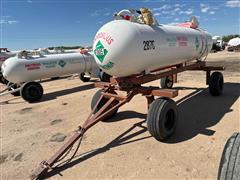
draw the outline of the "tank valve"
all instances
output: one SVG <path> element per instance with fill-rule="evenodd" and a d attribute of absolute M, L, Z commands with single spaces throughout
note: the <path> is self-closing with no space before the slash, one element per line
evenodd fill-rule
<path fill-rule="evenodd" d="M 150 9 L 146 8 L 141 8 L 140 11 L 142 16 L 142 20 L 145 24 L 149 25 L 153 25 L 154 21 L 153 19 L 152 12 L 151 13 Z"/>

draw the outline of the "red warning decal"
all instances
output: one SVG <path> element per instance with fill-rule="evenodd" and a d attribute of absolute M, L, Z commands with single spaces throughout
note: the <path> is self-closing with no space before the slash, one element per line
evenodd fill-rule
<path fill-rule="evenodd" d="M 104 39 L 110 46 L 111 44 L 114 40 L 108 33 L 103 32 L 99 32 L 95 37 L 94 42 L 99 39 Z"/>
<path fill-rule="evenodd" d="M 32 63 L 34 64 L 29 64 L 25 65 L 25 68 L 27 68 L 27 70 L 33 70 L 40 69 L 41 64 L 39 63 Z"/>
<path fill-rule="evenodd" d="M 177 36 L 177 41 L 179 46 L 184 47 L 188 46 L 188 41 L 187 37 L 183 36 L 179 36 L 178 38 Z"/>

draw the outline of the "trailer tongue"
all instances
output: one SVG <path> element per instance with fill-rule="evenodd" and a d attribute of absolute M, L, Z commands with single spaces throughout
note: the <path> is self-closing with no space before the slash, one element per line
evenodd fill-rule
<path fill-rule="evenodd" d="M 100 121 L 103 121 L 112 116 L 117 112 L 119 108 L 131 100 L 135 95 L 140 94 L 146 97 L 149 111 L 148 112 L 147 122 L 148 130 L 153 137 L 159 141 L 163 141 L 170 137 L 175 131 L 178 115 L 176 103 L 169 98 L 175 98 L 178 94 L 178 90 L 174 89 L 162 89 L 158 87 L 146 87 L 141 85 L 165 77 L 175 76 L 176 81 L 177 74 L 184 71 L 193 70 L 206 71 L 206 84 L 209 84 L 209 89 L 212 96 L 221 95 L 223 88 L 223 78 L 220 72 L 214 72 L 211 76 L 211 71 L 216 70 L 224 70 L 224 67 L 217 67 L 207 66 L 205 62 L 197 62 L 195 63 L 187 64 L 187 63 L 175 65 L 154 70 L 150 74 L 146 75 L 139 74 L 130 77 L 120 78 L 112 78 L 110 83 L 101 82 L 95 83 L 95 86 L 102 89 L 99 94 L 99 91 L 95 94 L 92 100 L 92 111 L 87 119 L 82 125 L 78 127 L 76 132 L 49 160 L 41 162 L 39 166 L 31 176 L 31 179 L 40 179 L 47 175 L 48 171 L 52 170 L 59 165 L 54 165 L 67 156 L 76 142 L 79 141 L 76 149 L 72 156 L 68 159 L 66 163 L 70 162 L 75 155 L 80 145 L 82 138 L 86 131 Z M 119 94 L 116 92 L 126 92 L 125 96 Z M 162 98 L 155 99 L 155 96 L 159 96 Z"/>

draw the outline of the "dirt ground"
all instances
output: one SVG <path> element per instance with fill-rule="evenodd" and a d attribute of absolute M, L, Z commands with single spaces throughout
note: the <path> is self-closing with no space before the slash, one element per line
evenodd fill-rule
<path fill-rule="evenodd" d="M 225 78 L 224 93 L 219 97 L 211 97 L 205 82 L 205 72 L 185 72 L 178 75 L 179 81 L 174 87 L 180 89 L 178 98 L 173 99 L 177 102 L 180 116 L 176 132 L 167 142 L 159 142 L 152 138 L 147 130 L 145 121 L 147 113 L 146 99 L 141 96 L 137 96 L 129 103 L 120 108 L 118 114 L 108 122 L 101 122 L 97 124 L 87 132 L 83 140 L 81 147 L 73 161 L 61 168 L 62 177 L 54 172 L 47 175 L 51 179 L 71 180 L 80 179 L 216 179 L 222 151 L 227 139 L 235 132 L 240 130 L 240 109 L 239 105 L 240 83 L 240 53 L 219 52 L 210 54 L 207 60 L 210 64 L 223 65 L 227 68 L 223 73 Z M 1 179 L 27 179 L 32 172 L 42 160 L 48 159 L 73 133 L 84 121 L 90 113 L 90 104 L 92 96 L 98 90 L 93 86 L 94 81 L 83 84 L 77 77 L 73 79 L 62 79 L 42 83 L 45 93 L 41 102 L 30 104 L 19 97 L 8 95 L 1 98 L 1 163 Z M 153 81 L 147 85 L 159 85 L 159 81 Z M 66 139 L 62 142 L 53 142 L 57 135 L 59 141 Z"/>

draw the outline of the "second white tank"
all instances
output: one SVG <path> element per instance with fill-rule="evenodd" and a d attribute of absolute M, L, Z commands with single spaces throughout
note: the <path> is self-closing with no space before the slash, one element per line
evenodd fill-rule
<path fill-rule="evenodd" d="M 25 58 L 16 56 L 8 59 L 3 63 L 2 68 L 2 73 L 5 78 L 9 81 L 15 83 L 20 83 L 32 81 L 41 79 L 54 77 L 71 74 L 86 72 L 93 73 L 95 77 L 99 74 L 99 69 L 97 66 L 91 53 L 86 54 L 74 53 L 67 53 L 65 54 L 57 54 L 38 56 L 32 56 Z"/>

